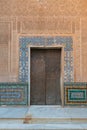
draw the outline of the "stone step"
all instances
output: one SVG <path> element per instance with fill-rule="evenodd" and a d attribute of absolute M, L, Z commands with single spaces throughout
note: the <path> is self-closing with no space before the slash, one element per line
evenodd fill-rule
<path fill-rule="evenodd" d="M 11 124 L 15 124 L 13 123 L 17 124 L 21 124 L 19 123 L 23 124 L 25 119 L 26 118 L 18 118 L 20 119 L 16 118 L 0 118 L 0 125 L 5 123 L 8 124 L 6 123 Z"/>
<path fill-rule="evenodd" d="M 63 108 L 55 106 L 30 106 L 30 107 L 27 113 L 26 112 L 24 123 L 35 124 L 52 124 L 67 123 L 87 123 L 87 109 L 85 108 Z"/>
<path fill-rule="evenodd" d="M 87 118 L 37 118 L 27 117 L 24 119 L 24 123 L 28 124 L 26 123 L 33 124 L 39 124 L 37 123 L 42 124 L 59 124 L 62 123 L 60 124 L 65 123 L 69 124 L 72 123 L 82 123 L 80 124 L 85 123 L 87 123 Z"/>
<path fill-rule="evenodd" d="M 87 124 L 9 124 L 3 123 L 5 124 L 0 124 L 0 130 L 87 130 Z"/>
<path fill-rule="evenodd" d="M 0 124 L 4 123 L 13 124 L 11 123 L 20 124 L 18 123 L 25 124 L 64 124 L 62 123 L 67 124 L 73 123 L 71 124 L 76 124 L 80 123 L 81 124 L 86 123 L 87 125 L 87 118 L 38 118 L 27 117 L 23 118 L 0 118 Z"/>

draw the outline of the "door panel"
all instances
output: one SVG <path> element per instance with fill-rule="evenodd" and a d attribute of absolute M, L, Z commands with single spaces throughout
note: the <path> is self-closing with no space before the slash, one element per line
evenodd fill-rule
<path fill-rule="evenodd" d="M 54 105 L 59 104 L 61 103 L 60 98 L 61 94 L 60 96 L 60 59 L 61 55 L 59 54 L 61 54 L 60 50 L 55 49 L 53 50 L 54 49 L 50 50 L 52 49 L 48 50 L 47 49 L 46 54 L 45 61 L 46 59 L 45 65 L 46 63 L 46 72 L 45 70 L 46 76 L 46 80 L 45 78 L 46 82 L 46 104 L 50 105 Z"/>
<path fill-rule="evenodd" d="M 33 48 L 33 52 L 31 49 L 31 93 L 30 91 L 31 97 L 31 102 L 32 106 L 34 104 L 39 105 L 43 104 L 44 106 L 45 102 L 45 65 L 44 52 L 43 50 L 39 50 L 39 52 L 36 48 L 35 51 Z"/>
<path fill-rule="evenodd" d="M 61 104 L 61 100 L 60 87 L 60 67 L 61 50 L 59 49 L 31 49 L 31 93 L 30 91 L 31 95 L 31 104 L 34 105 L 54 105 Z"/>

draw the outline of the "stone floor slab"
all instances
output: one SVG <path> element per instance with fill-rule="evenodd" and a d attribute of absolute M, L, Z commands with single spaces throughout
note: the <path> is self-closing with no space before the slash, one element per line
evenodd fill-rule
<path fill-rule="evenodd" d="M 34 125 L 30 124 L 1 124 L 0 127 L 0 129 L 5 130 L 84 130 L 84 126 L 85 126 L 85 130 L 87 130 L 87 124 L 84 124 L 83 126 L 79 124 L 67 124 L 69 125 L 65 124 L 54 124 L 56 125 L 52 124 L 43 124 L 45 125 L 41 124 L 32 124 Z"/>

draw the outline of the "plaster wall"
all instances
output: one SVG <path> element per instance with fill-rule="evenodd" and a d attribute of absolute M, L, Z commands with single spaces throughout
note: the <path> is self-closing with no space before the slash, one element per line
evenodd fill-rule
<path fill-rule="evenodd" d="M 71 36 L 73 40 L 73 61 L 74 73 L 74 82 L 87 82 L 87 66 L 86 68 L 87 62 L 87 49 L 86 51 L 87 45 L 87 0 L 0 0 L 0 82 L 18 82 L 19 78 L 18 76 L 19 74 L 19 38 L 23 36 Z"/>

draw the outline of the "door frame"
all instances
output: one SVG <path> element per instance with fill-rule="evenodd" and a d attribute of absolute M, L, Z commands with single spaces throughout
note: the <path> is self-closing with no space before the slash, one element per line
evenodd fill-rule
<path fill-rule="evenodd" d="M 31 83 L 30 85 L 31 78 L 30 80 L 31 76 L 31 68 L 30 70 L 31 66 L 31 48 L 40 49 L 40 48 L 43 49 L 61 49 L 61 64 L 60 68 L 61 66 L 60 71 L 60 83 L 61 97 L 61 106 L 64 107 L 64 45 L 51 45 L 53 46 L 49 45 L 50 46 L 44 45 L 45 46 L 41 45 L 37 46 L 33 45 L 28 45 L 28 94 L 29 92 L 28 97 L 28 103 L 30 107 L 31 103 L 30 105 L 30 100 L 31 96 L 30 98 L 30 93 Z"/>

